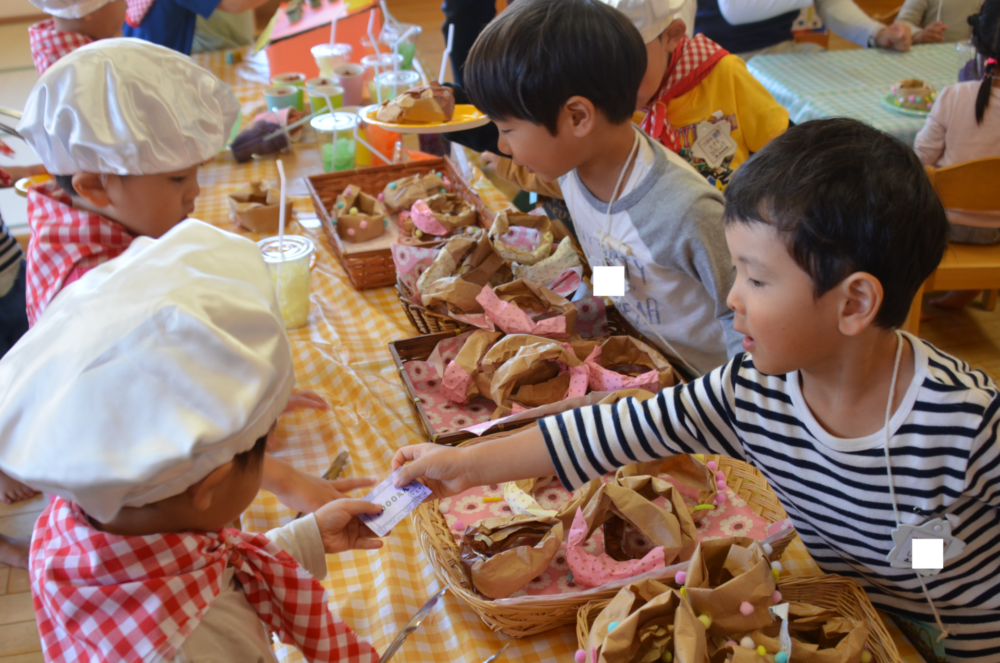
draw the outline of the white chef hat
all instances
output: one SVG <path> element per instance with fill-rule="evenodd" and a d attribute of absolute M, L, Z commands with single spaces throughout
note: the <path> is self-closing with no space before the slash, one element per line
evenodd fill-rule
<path fill-rule="evenodd" d="M 266 435 L 285 406 L 295 380 L 291 352 L 269 272 L 254 242 L 189 218 L 158 239 L 137 238 L 121 256 L 94 269 L 59 293 L 33 328 L 0 361 L 0 469 L 35 489 L 56 494 L 79 504 L 88 515 L 104 523 L 113 519 L 122 507 L 143 506 L 181 493 Z"/>
<path fill-rule="evenodd" d="M 639 31 L 645 43 L 651 42 L 659 36 L 673 20 L 675 16 L 684 4 L 686 0 L 601 0 L 610 6 L 620 11 L 628 17 Z"/>
<path fill-rule="evenodd" d="M 52 16 L 65 19 L 75 19 L 83 17 L 96 11 L 114 0 L 30 0 L 32 4 Z"/>
<path fill-rule="evenodd" d="M 207 161 L 224 148 L 240 109 L 232 90 L 210 72 L 174 50 L 137 39 L 120 38 L 100 40 L 69 53 L 47 70 L 30 92 L 18 130 L 36 152 L 49 173 L 64 175 L 86 172 L 126 175 L 148 175 L 182 170 Z"/>

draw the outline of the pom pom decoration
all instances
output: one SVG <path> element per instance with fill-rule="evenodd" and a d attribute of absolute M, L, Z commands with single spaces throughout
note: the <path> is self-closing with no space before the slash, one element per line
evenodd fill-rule
<path fill-rule="evenodd" d="M 739 645 L 740 644 L 733 640 L 730 640 L 726 642 L 726 646 L 734 647 L 739 646 Z"/>
<path fill-rule="evenodd" d="M 763 542 L 762 546 L 766 555 L 770 556 L 774 552 L 773 547 L 770 545 L 772 544 L 764 543 Z"/>
<path fill-rule="evenodd" d="M 682 597 L 687 598 L 687 593 L 686 588 L 682 586 L 679 592 Z"/>
<path fill-rule="evenodd" d="M 725 501 L 726 497 L 724 493 L 718 493 L 715 498 L 716 505 L 717 504 L 721 504 Z"/>
<path fill-rule="evenodd" d="M 758 655 L 761 656 L 766 656 L 767 654 L 766 648 L 762 645 L 761 645 L 756 648 L 756 650 Z"/>
<path fill-rule="evenodd" d="M 349 212 L 351 215 L 355 215 L 358 214 L 358 209 L 355 207 L 351 207 L 353 208 L 350 208 Z"/>
<path fill-rule="evenodd" d="M 466 526 L 464 522 L 460 520 L 456 520 L 454 524 L 453 523 L 453 528 L 457 530 L 462 531 L 466 528 Z"/>
<path fill-rule="evenodd" d="M 413 230 L 413 236 L 418 239 L 422 237 L 423 237 L 423 232 L 418 229 Z"/>
<path fill-rule="evenodd" d="M 772 570 L 782 571 L 783 569 L 782 565 L 781 565 L 780 561 L 773 561 L 772 563 L 771 561 L 771 566 Z"/>
<path fill-rule="evenodd" d="M 353 228 L 348 228 L 347 230 L 347 234 L 350 236 L 354 236 L 356 233 L 355 229 Z"/>
<path fill-rule="evenodd" d="M 609 633 L 619 626 L 619 622 L 617 621 L 611 621 L 608 625 L 608 629 Z"/>
<path fill-rule="evenodd" d="M 872 659 L 872 655 L 870 651 L 866 650 L 862 652 L 860 660 L 861 660 L 861 663 L 870 663 Z"/>
<path fill-rule="evenodd" d="M 721 471 L 717 471 L 716 474 L 716 479 L 719 481 L 723 481 L 725 480 L 725 476 L 723 472 Z"/>
<path fill-rule="evenodd" d="M 778 604 L 780 603 L 782 599 L 782 595 L 780 591 L 776 590 L 772 594 L 771 598 L 773 603 Z"/>
<path fill-rule="evenodd" d="M 708 461 L 706 464 L 709 470 L 713 471 L 717 471 L 718 466 L 716 462 L 714 460 L 712 461 Z"/>
<path fill-rule="evenodd" d="M 723 481 L 717 481 L 717 487 L 719 491 L 723 491 L 727 489 L 727 484 Z"/>
<path fill-rule="evenodd" d="M 367 221 L 361 221 L 360 224 L 359 224 L 362 229 L 366 229 L 368 226 L 368 225 Z"/>
<path fill-rule="evenodd" d="M 750 636 L 744 636 L 740 642 L 740 646 L 746 649 L 751 650 L 755 648 L 755 644 L 753 640 Z"/>
<path fill-rule="evenodd" d="M 697 620 L 701 621 L 705 628 L 708 629 L 711 627 L 712 621 L 711 617 L 707 615 L 699 615 Z"/>
<path fill-rule="evenodd" d="M 686 581 L 687 577 L 687 571 L 677 571 L 674 578 L 676 583 L 679 585 L 684 585 Z"/>
<path fill-rule="evenodd" d="M 392 182 L 388 184 L 389 188 L 394 190 L 397 188 L 397 184 L 396 182 Z"/>
<path fill-rule="evenodd" d="M 385 201 L 384 200 L 384 193 L 379 193 L 377 197 L 377 199 L 381 202 Z"/>
<path fill-rule="evenodd" d="M 342 209 L 344 207 L 344 203 L 342 201 L 338 201 L 336 204 L 336 206 L 338 209 Z"/>
<path fill-rule="evenodd" d="M 789 659 L 789 655 L 785 652 L 779 652 L 775 654 L 775 663 L 788 663 Z"/>
<path fill-rule="evenodd" d="M 660 660 L 663 663 L 672 663 L 673 659 L 673 654 L 669 651 L 666 650 L 661 653 Z"/>
<path fill-rule="evenodd" d="M 442 187 L 439 191 L 442 194 L 446 194 L 447 192 L 447 190 L 446 189 Z"/>
<path fill-rule="evenodd" d="M 580 649 L 575 652 L 574 659 L 576 663 L 585 663 L 587 656 L 585 650 Z"/>
<path fill-rule="evenodd" d="M 745 616 L 749 616 L 754 613 L 754 608 L 752 604 L 746 601 L 745 601 L 740 604 L 740 612 Z"/>

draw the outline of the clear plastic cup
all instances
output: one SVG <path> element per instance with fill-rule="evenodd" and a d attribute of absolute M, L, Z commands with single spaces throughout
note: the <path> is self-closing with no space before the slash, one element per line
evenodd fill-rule
<path fill-rule="evenodd" d="M 307 325 L 310 307 L 310 264 L 315 248 L 313 242 L 305 237 L 294 235 L 286 235 L 280 246 L 278 237 L 265 238 L 257 243 L 274 282 L 281 315 L 288 329 L 296 329 Z"/>
<path fill-rule="evenodd" d="M 354 135 L 354 130 L 358 123 L 358 116 L 354 113 L 337 112 L 313 118 L 310 122 L 315 131 L 322 158 L 324 172 L 337 172 L 347 170 L 353 170 L 356 166 L 356 157 L 357 147 Z"/>
<path fill-rule="evenodd" d="M 311 52 L 319 70 L 320 76 L 324 77 L 328 77 L 332 76 L 334 68 L 340 65 L 349 63 L 352 55 L 352 46 L 348 44 L 332 44 L 324 43 L 312 47 Z"/>
<path fill-rule="evenodd" d="M 423 29 L 419 26 L 408 24 L 394 24 L 387 22 L 383 27 L 378 40 L 387 46 L 387 50 L 392 51 L 402 35 L 412 30 L 405 40 L 399 43 L 398 53 L 403 57 L 401 68 L 408 70 L 413 69 L 412 62 L 416 50 L 417 40 Z"/>
<path fill-rule="evenodd" d="M 372 100 L 377 100 L 376 87 L 381 89 L 381 97 L 383 102 L 391 100 L 400 94 L 420 84 L 420 77 L 417 72 L 404 70 L 396 71 L 389 70 L 378 74 L 369 86 L 369 93 Z"/>
<path fill-rule="evenodd" d="M 306 91 L 309 98 L 311 108 L 314 113 L 318 113 L 327 110 L 332 111 L 332 110 L 343 106 L 344 89 L 335 85 L 328 85 L 308 88 Z"/>
<path fill-rule="evenodd" d="M 391 53 L 384 53 L 379 56 L 373 55 L 366 55 L 361 60 L 361 64 L 364 68 L 364 84 L 371 91 L 371 84 L 377 72 L 378 73 L 394 70 L 394 62 L 401 64 L 404 56 Z M 373 96 L 369 103 L 377 103 L 377 97 Z"/>

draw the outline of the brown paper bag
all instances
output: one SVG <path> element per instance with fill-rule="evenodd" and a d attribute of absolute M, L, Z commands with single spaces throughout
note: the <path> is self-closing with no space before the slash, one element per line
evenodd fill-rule
<path fill-rule="evenodd" d="M 431 210 L 431 216 L 450 232 L 458 228 L 472 226 L 476 223 L 477 217 L 475 208 L 458 195 L 454 194 L 444 194 L 438 193 L 423 200 Z M 412 234 L 414 224 L 411 218 L 407 218 L 402 225 L 405 234 Z"/>
<path fill-rule="evenodd" d="M 637 377 L 655 369 L 658 375 L 656 384 L 652 386 L 653 390 L 658 391 L 677 383 L 677 377 L 668 361 L 655 349 L 639 340 L 628 336 L 613 336 L 601 343 L 599 351 L 594 351 L 592 357 L 588 357 L 587 364 L 593 364 L 590 381 L 592 390 L 598 391 L 613 388 L 621 388 L 618 383 L 624 382 L 623 386 L 627 388 Z"/>
<path fill-rule="evenodd" d="M 664 651 L 672 652 L 674 663 L 708 663 L 705 628 L 689 605 L 674 589 L 654 580 L 643 580 L 624 587 L 598 615 L 588 635 L 587 648 L 587 660 L 592 662 L 594 651 L 598 653 L 599 663 L 659 663 Z M 619 622 L 613 630 L 607 630 L 612 622 Z"/>
<path fill-rule="evenodd" d="M 503 333 L 497 332 L 491 332 L 483 330 L 477 330 L 470 335 L 454 359 L 454 363 L 465 373 L 472 378 L 460 400 L 458 400 L 458 394 L 452 394 L 451 389 L 447 387 L 447 382 L 442 383 L 441 391 L 450 401 L 462 403 L 466 403 L 480 395 L 489 393 L 489 381 L 484 379 L 477 380 L 482 374 L 480 363 L 488 350 Z M 445 371 L 453 370 L 450 365 Z M 482 385 L 486 387 L 485 391 L 481 390 Z"/>
<path fill-rule="evenodd" d="M 578 313 L 576 307 L 567 299 L 543 286 L 522 279 L 518 279 L 494 289 L 494 293 L 501 300 L 515 305 L 529 316 L 534 322 L 563 316 L 566 320 L 566 335 L 572 335 Z"/>
<path fill-rule="evenodd" d="M 697 529 L 680 494 L 666 481 L 648 477 L 651 481 L 646 482 L 636 490 L 615 484 L 605 484 L 583 508 L 583 516 L 588 528 L 585 538 L 589 538 L 598 527 L 604 526 L 605 550 L 609 556 L 618 561 L 626 561 L 632 559 L 623 549 L 623 539 L 626 523 L 630 524 L 648 540 L 654 548 L 662 546 L 664 550 L 664 562 L 666 566 L 690 559 L 697 545 Z M 664 497 L 666 502 L 665 508 L 652 503 L 658 497 Z"/>
<path fill-rule="evenodd" d="M 699 491 L 699 505 L 706 505 L 714 507 L 718 488 L 715 474 L 703 463 L 693 456 L 684 454 L 669 457 L 665 459 L 641 463 L 635 463 L 621 467 L 616 473 L 616 483 L 628 487 L 633 487 L 633 482 L 645 476 L 661 476 L 665 474 L 684 485 Z M 714 509 L 689 508 L 693 521 L 698 522 Z M 655 396 L 647 392 L 641 390 L 651 398 Z"/>
<path fill-rule="evenodd" d="M 541 517 L 551 517 L 560 521 L 566 529 L 570 527 L 577 510 L 592 499 L 603 484 L 600 479 L 594 479 L 576 490 L 572 495 L 571 499 L 558 510 L 543 509 L 536 501 L 531 507 L 534 515 Z M 544 477 L 537 479 L 530 479 L 513 482 L 516 487 L 522 491 L 533 500 L 534 491 L 548 485 L 553 481 L 557 481 L 556 477 Z M 505 500 L 511 505 L 511 499 L 505 489 Z"/>
<path fill-rule="evenodd" d="M 338 196 L 333 209 L 338 236 L 345 241 L 353 243 L 361 243 L 378 237 L 382 235 L 386 221 L 386 213 L 384 207 L 378 200 L 363 192 L 359 186 L 353 184 L 346 187 L 342 193 Z"/>
<path fill-rule="evenodd" d="M 382 191 L 383 201 L 388 210 L 395 213 L 403 209 L 407 210 L 418 200 L 440 193 L 444 186 L 443 178 L 434 173 L 430 173 L 426 175 L 414 175 L 390 182 Z"/>
<path fill-rule="evenodd" d="M 548 568 L 562 543 L 563 525 L 556 519 L 519 515 L 494 518 L 488 518 L 465 530 L 460 546 L 460 558 L 473 585 L 484 596 L 494 599 L 508 597 L 538 576 Z"/>
<path fill-rule="evenodd" d="M 551 222 L 547 217 L 513 211 L 506 211 L 497 215 L 489 232 L 489 239 L 497 253 L 509 262 L 515 262 L 526 265 L 533 265 L 548 257 L 551 253 L 554 239 Z M 531 251 L 512 245 L 505 241 L 504 236 L 513 227 L 522 227 L 537 230 L 540 236 L 537 246 Z"/>
<path fill-rule="evenodd" d="M 774 577 L 764 551 L 758 541 L 744 537 L 701 541 L 690 562 L 685 583 L 687 595 L 696 613 L 708 615 L 713 621 L 708 633 L 714 637 L 724 637 L 731 634 L 756 630 L 774 623 L 767 609 L 773 605 L 772 595 L 776 588 Z M 751 603 L 755 611 L 745 617 L 740 609 L 743 602 Z"/>
<path fill-rule="evenodd" d="M 865 624 L 840 615 L 833 611 L 806 604 L 793 602 L 789 604 L 789 633 L 793 639 L 789 663 L 859 663 L 870 633 Z M 775 620 L 771 625 L 748 634 L 756 645 L 763 645 L 770 655 L 780 651 L 779 639 L 780 620 Z M 730 653 L 734 663 L 761 663 L 761 658 L 755 650 L 749 650 L 739 646 L 722 648 L 712 656 L 713 663 L 727 661 Z"/>
<path fill-rule="evenodd" d="M 279 227 L 280 215 L 280 190 L 276 187 L 269 187 L 258 180 L 254 180 L 247 183 L 239 189 L 228 196 L 228 201 L 232 220 L 250 231 L 261 233 L 276 233 Z M 292 217 L 292 200 L 286 200 L 286 223 L 291 223 Z"/>
<path fill-rule="evenodd" d="M 561 373 L 560 363 L 567 367 L 581 367 L 582 363 L 571 349 L 556 341 L 526 334 L 512 334 L 503 338 L 488 351 L 482 361 L 482 372 L 490 381 L 490 399 L 500 406 L 510 409 L 515 402 L 527 408 L 557 402 L 565 397 L 570 383 L 570 373 Z"/>
<path fill-rule="evenodd" d="M 418 281 L 422 305 L 445 316 L 451 313 L 483 313 L 483 308 L 475 298 L 482 292 L 482 288 L 496 278 L 500 280 L 509 276 L 509 267 L 505 273 L 503 259 L 494 252 L 484 232 L 478 240 L 468 237 L 458 236 L 448 240 L 442 250 L 450 253 L 455 259 L 447 265 L 455 265 L 452 273 L 442 276 L 448 270 L 433 270 L 441 257 L 441 253 Z"/>
<path fill-rule="evenodd" d="M 377 121 L 395 124 L 414 124 L 443 123 L 451 120 L 455 109 L 454 93 L 448 88 L 436 82 L 432 82 L 429 86 L 411 88 L 393 99 L 385 102 L 378 108 L 376 115 Z"/>

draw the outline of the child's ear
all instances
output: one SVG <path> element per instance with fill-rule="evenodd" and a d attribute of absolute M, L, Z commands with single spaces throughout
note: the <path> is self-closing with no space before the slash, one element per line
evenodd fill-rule
<path fill-rule="evenodd" d="M 584 97 L 578 96 L 574 96 L 569 98 L 563 107 L 566 114 L 567 114 L 571 132 L 575 137 L 582 138 L 588 136 L 594 128 L 596 110 L 592 102 Z"/>
<path fill-rule="evenodd" d="M 686 30 L 686 25 L 682 19 L 677 18 L 670 23 L 661 35 L 661 39 L 668 54 L 671 54 L 681 40 L 685 36 Z"/>
<path fill-rule="evenodd" d="M 73 175 L 72 180 L 73 187 L 79 195 L 82 198 L 95 207 L 102 208 L 109 206 L 111 202 L 105 183 L 99 174 L 81 172 Z"/>
<path fill-rule="evenodd" d="M 837 287 L 842 299 L 839 316 L 839 329 L 845 336 L 856 336 L 869 327 L 874 321 L 884 299 L 884 292 L 880 281 L 870 274 L 863 272 L 857 272 L 844 279 Z"/>
<path fill-rule="evenodd" d="M 211 506 L 216 497 L 221 481 L 233 470 L 233 462 L 231 461 L 214 470 L 205 478 L 189 487 L 187 492 L 191 495 L 192 503 L 195 508 L 200 511 L 207 511 Z"/>

